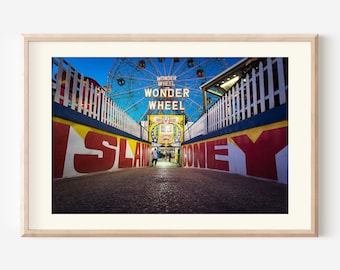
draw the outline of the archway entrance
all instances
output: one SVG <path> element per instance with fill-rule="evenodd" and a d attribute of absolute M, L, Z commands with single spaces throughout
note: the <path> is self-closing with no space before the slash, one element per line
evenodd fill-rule
<path fill-rule="evenodd" d="M 181 166 L 180 151 L 180 147 L 164 146 L 163 147 L 159 147 L 159 152 L 161 156 L 160 159 L 165 161 L 169 163 L 175 164 L 179 166 Z"/>

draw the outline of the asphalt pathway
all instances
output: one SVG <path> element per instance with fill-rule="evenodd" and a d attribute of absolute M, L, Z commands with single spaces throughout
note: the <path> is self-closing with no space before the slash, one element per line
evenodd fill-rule
<path fill-rule="evenodd" d="M 175 213 L 192 214 L 223 213 L 288 213 L 288 186 L 284 184 L 210 170 L 179 168 L 172 163 L 167 164 L 163 161 L 158 163 L 156 167 L 124 169 L 113 172 L 57 180 L 53 180 L 53 205 L 52 210 L 53 214 L 62 213 L 101 213 L 158 214 Z"/>

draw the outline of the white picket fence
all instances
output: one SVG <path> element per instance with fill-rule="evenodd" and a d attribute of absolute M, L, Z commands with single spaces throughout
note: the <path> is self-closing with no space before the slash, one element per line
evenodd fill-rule
<path fill-rule="evenodd" d="M 85 77 L 81 74 L 62 58 L 57 59 L 53 59 L 53 63 L 56 74 L 52 81 L 52 91 L 53 101 L 87 116 L 135 136 L 139 138 L 147 140 L 148 136 L 147 131 L 120 108 L 119 108 L 107 94 L 106 90 L 96 83 L 95 81 Z"/>
<path fill-rule="evenodd" d="M 185 128 L 184 137 L 184 141 L 186 141 L 192 138 L 196 137 L 200 135 L 203 135 L 207 133 L 207 114 L 203 114 L 196 122 L 191 122 L 186 124 Z"/>
<path fill-rule="evenodd" d="M 265 67 L 262 62 L 247 73 L 245 77 L 237 83 L 230 89 L 212 106 L 208 110 L 200 119 L 193 124 L 187 127 L 184 135 L 185 141 L 203 134 L 203 135 L 223 128 L 259 114 L 286 103 L 287 99 L 288 82 L 285 81 L 283 58 L 267 58 Z"/>

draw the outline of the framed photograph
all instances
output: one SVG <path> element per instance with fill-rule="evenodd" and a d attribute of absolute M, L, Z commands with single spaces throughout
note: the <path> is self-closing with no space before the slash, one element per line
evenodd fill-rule
<path fill-rule="evenodd" d="M 23 35 L 24 51 L 24 124 L 22 199 L 22 237 L 218 237 L 318 237 L 318 105 L 318 34 L 286 35 L 253 34 L 249 35 L 207 34 L 142 35 L 138 34 L 108 35 Z"/>

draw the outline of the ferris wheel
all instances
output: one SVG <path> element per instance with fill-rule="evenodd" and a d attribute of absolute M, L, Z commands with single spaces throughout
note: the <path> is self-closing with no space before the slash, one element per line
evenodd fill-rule
<path fill-rule="evenodd" d="M 200 86 L 224 71 L 239 59 L 234 58 L 218 58 L 172 57 L 160 57 L 146 58 L 126 57 L 124 58 L 113 58 L 112 66 L 108 74 L 107 79 L 106 87 L 108 94 L 114 102 L 136 121 L 139 122 L 146 120 L 148 114 L 184 114 L 186 121 L 194 122 L 203 114 L 203 98 Z M 162 88 L 179 89 L 185 89 L 184 93 L 173 95 L 171 99 L 178 105 L 168 108 L 157 106 L 150 106 L 150 102 L 168 100 L 170 99 L 156 92 Z M 211 95 L 207 97 L 208 103 L 208 107 L 216 101 L 218 97 Z M 165 77 L 168 84 L 164 84 Z M 153 95 L 146 95 L 147 91 Z M 161 80 L 163 84 L 159 84 Z"/>

